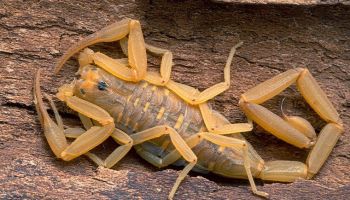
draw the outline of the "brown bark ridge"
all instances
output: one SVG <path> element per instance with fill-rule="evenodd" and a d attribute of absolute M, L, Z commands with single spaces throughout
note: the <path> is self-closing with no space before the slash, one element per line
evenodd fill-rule
<path fill-rule="evenodd" d="M 297 5 L 323 5 L 330 4 L 328 5 L 335 4 L 340 4 L 349 5 L 350 3 L 350 1 L 348 0 L 211 0 L 214 2 L 224 3 L 243 4 L 278 4 Z"/>
<path fill-rule="evenodd" d="M 177 168 L 156 169 L 132 152 L 112 169 L 98 168 L 84 156 L 69 162 L 55 159 L 44 137 L 35 112 L 32 99 L 33 76 L 38 67 L 43 69 L 42 79 L 43 89 L 47 94 L 54 94 L 59 86 L 73 79 L 77 66 L 76 59 L 71 59 L 57 76 L 53 76 L 53 67 L 58 58 L 75 42 L 111 23 L 126 17 L 140 20 L 144 31 L 145 39 L 148 43 L 171 50 L 174 55 L 172 79 L 202 90 L 216 83 L 223 78 L 223 68 L 230 48 L 239 41 L 244 41 L 244 45 L 238 50 L 231 68 L 231 89 L 212 100 L 214 108 L 221 112 L 232 122 L 242 122 L 246 119 L 237 106 L 240 94 L 261 82 L 288 69 L 299 67 L 307 67 L 318 81 L 339 112 L 345 124 L 345 131 L 326 163 L 313 180 L 300 180 L 289 184 L 265 182 L 256 179 L 259 189 L 269 193 L 271 199 L 344 199 L 350 195 L 350 178 L 349 174 L 350 158 L 349 134 L 350 80 L 350 10 L 345 5 L 305 7 L 218 4 L 198 1 L 191 2 L 125 1 L 72 1 L 0 1 L 0 145 L 0 199 L 166 199 L 169 192 L 178 174 Z M 260 199 L 251 193 L 249 184 L 244 180 L 227 179 L 211 174 L 206 175 L 191 173 L 180 186 L 174 199 Z M 283 159 L 305 161 L 308 152 L 293 147 L 268 134 L 256 125 L 254 131 L 244 134 L 265 160 Z M 311 121 L 318 131 L 324 125 L 319 118 L 307 105 L 294 88 L 287 90 L 264 105 L 280 115 L 281 98 L 286 97 L 284 111 L 290 114 L 300 115 Z M 120 52 L 117 43 L 100 44 L 93 47 L 114 56 L 114 51 Z M 78 124 L 77 119 L 63 104 L 59 104 L 66 124 Z M 104 155 L 112 151 L 116 144 L 110 140 L 98 148 L 97 153 Z M 151 68 L 155 70 L 160 61 L 153 57 L 150 61 Z"/>

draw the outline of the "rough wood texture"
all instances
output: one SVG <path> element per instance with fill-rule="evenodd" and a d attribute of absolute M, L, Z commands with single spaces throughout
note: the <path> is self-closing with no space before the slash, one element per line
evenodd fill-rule
<path fill-rule="evenodd" d="M 350 1 L 348 0 L 213 0 L 211 1 L 223 3 L 243 4 L 279 4 L 298 5 L 316 5 L 335 4 L 340 4 L 349 5 L 350 3 Z"/>
<path fill-rule="evenodd" d="M 239 50 L 232 66 L 231 87 L 229 91 L 219 96 L 213 101 L 214 107 L 234 122 L 245 121 L 244 116 L 237 106 L 239 95 L 262 81 L 288 69 L 296 67 L 308 67 L 342 116 L 346 130 L 325 165 L 313 180 L 300 180 L 292 184 L 270 183 L 257 180 L 258 188 L 271 194 L 271 199 L 344 199 L 350 195 L 350 178 L 349 174 L 350 158 L 349 116 L 350 98 L 349 88 L 350 84 L 350 8 L 343 6 L 292 7 L 284 6 L 243 6 L 196 2 L 170 3 L 152 1 L 148 2 L 111 1 L 67 2 L 45 1 L 0 1 L 0 131 L 0 199 L 7 199 L 60 199 L 64 198 L 95 199 L 165 199 L 177 176 L 176 168 L 158 170 L 145 162 L 132 152 L 113 170 L 99 169 L 84 157 L 68 162 L 55 159 L 46 142 L 36 116 L 32 100 L 32 80 L 34 72 L 39 68 L 45 69 L 42 78 L 44 92 L 53 94 L 58 86 L 71 79 L 78 63 L 72 58 L 58 76 L 52 76 L 52 69 L 57 59 L 72 43 L 117 20 L 128 17 L 140 20 L 144 29 L 145 40 L 150 43 L 173 51 L 175 59 L 172 76 L 174 80 L 196 87 L 202 90 L 216 83 L 223 78 L 223 67 L 230 47 L 240 40 L 246 43 Z M 176 195 L 176 199 L 259 199 L 251 193 L 247 181 L 224 179 L 215 175 L 202 175 L 193 173 L 182 184 Z M 265 160 L 279 159 L 305 160 L 307 152 L 293 147 L 267 134 L 257 126 L 253 132 L 245 135 Z M 292 88 L 265 104 L 278 114 L 281 98 L 286 97 L 284 108 L 285 112 L 306 116 L 319 131 L 323 124 L 302 99 Z M 108 140 L 98 152 L 110 152 L 116 144 Z M 95 48 L 107 51 L 117 49 L 117 45 L 113 43 L 100 45 Z M 69 123 L 77 123 L 73 114 L 63 114 Z M 153 58 L 149 64 L 154 67 L 160 62 Z"/>

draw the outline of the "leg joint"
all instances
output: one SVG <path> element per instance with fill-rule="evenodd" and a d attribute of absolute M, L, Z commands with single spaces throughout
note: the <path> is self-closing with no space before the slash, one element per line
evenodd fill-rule
<path fill-rule="evenodd" d="M 131 146 L 133 146 L 133 140 L 131 139 L 127 141 L 126 145 Z"/>
<path fill-rule="evenodd" d="M 197 159 L 198 160 L 196 156 L 191 162 L 192 163 L 197 163 Z"/>

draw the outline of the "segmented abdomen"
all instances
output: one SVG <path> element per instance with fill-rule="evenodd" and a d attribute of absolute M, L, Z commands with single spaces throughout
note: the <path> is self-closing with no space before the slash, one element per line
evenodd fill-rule
<path fill-rule="evenodd" d="M 192 135 L 196 134 L 202 131 L 206 131 L 205 125 L 198 107 L 189 105 L 166 88 L 151 85 L 145 82 L 138 84 L 133 84 L 127 83 L 122 87 L 129 88 L 131 95 L 125 104 L 122 116 L 120 115 L 116 116 L 116 123 L 118 127 L 130 134 L 160 125 L 167 125 L 172 127 L 185 139 Z M 198 158 L 198 162 L 196 166 L 193 170 L 204 173 L 211 171 L 226 176 L 240 178 L 244 177 L 245 171 L 243 164 L 243 159 L 241 150 L 236 149 L 222 148 L 208 141 L 203 141 L 192 149 Z M 173 145 L 171 144 L 169 136 L 167 135 L 141 144 L 135 147 L 138 153 L 142 156 L 142 153 L 147 152 L 161 159 L 165 157 L 168 153 L 174 149 Z M 260 157 L 252 158 L 252 169 L 253 175 L 260 170 L 255 169 L 255 162 L 261 159 Z M 183 159 L 180 159 L 174 164 L 182 166 L 186 164 Z M 249 156 L 257 155 L 252 147 L 248 149 L 253 152 Z M 235 134 L 234 137 L 245 140 L 240 134 Z"/>
<path fill-rule="evenodd" d="M 130 134 L 144 130 L 153 127 L 161 125 L 167 125 L 174 128 L 184 139 L 194 134 L 198 133 L 201 129 L 204 130 L 204 123 L 198 108 L 187 104 L 177 96 L 164 87 L 158 87 L 143 81 L 137 84 L 127 83 L 123 86 L 131 91 L 131 95 L 127 98 L 123 112 L 114 117 L 119 128 Z M 152 141 L 155 145 L 162 146 L 168 137 L 166 136 Z"/>
<path fill-rule="evenodd" d="M 119 79 L 100 69 L 89 65 L 82 70 L 88 71 L 93 79 L 79 79 L 75 88 L 75 95 L 80 97 L 105 109 L 115 119 L 116 128 L 120 129 L 130 135 L 160 125 L 167 125 L 174 128 L 184 140 L 193 135 L 206 130 L 204 122 L 198 106 L 191 106 L 166 88 L 155 86 L 144 81 L 136 83 L 127 82 Z M 197 166 L 193 169 L 202 172 L 211 171 L 225 176 L 243 178 L 245 173 L 241 149 L 231 148 L 224 148 L 207 141 L 201 141 L 193 150 L 198 159 Z M 159 161 L 175 148 L 172 145 L 168 134 L 160 137 L 135 146 L 138 153 L 146 160 L 157 166 L 156 162 L 152 163 L 154 159 Z M 249 148 L 249 154 L 253 175 L 259 172 L 259 164 L 262 161 L 253 148 Z M 184 159 L 180 159 L 174 164 L 185 165 Z M 244 140 L 240 134 L 235 134 L 231 136 Z"/>

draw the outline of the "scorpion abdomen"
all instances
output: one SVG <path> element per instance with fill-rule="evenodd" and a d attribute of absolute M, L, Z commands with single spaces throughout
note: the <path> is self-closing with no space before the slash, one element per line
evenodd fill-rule
<path fill-rule="evenodd" d="M 184 140 L 197 133 L 207 131 L 200 111 L 198 106 L 189 105 L 179 97 L 164 87 L 153 85 L 145 81 L 141 81 L 136 83 L 128 82 L 119 79 L 99 68 L 90 67 L 86 67 L 82 70 L 92 70 L 97 78 L 96 87 L 95 91 L 85 91 L 82 95 L 79 83 L 76 87 L 76 95 L 97 105 L 108 111 L 115 121 L 116 127 L 130 135 L 160 125 L 167 125 L 174 128 Z M 203 173 L 212 172 L 225 176 L 239 178 L 245 178 L 245 172 L 241 149 L 224 148 L 207 141 L 201 141 L 193 150 L 197 157 L 198 161 L 196 166 L 193 170 Z M 145 154 L 156 159 L 162 159 L 170 152 L 174 150 L 170 140 L 169 136 L 165 135 L 160 137 L 135 146 L 138 154 L 146 160 Z M 260 172 L 262 160 L 248 142 L 250 147 L 249 154 L 253 176 Z M 185 161 L 180 158 L 174 165 L 185 166 Z M 246 140 L 238 133 L 231 136 L 242 140 Z M 103 87 L 103 91 L 101 91 L 101 81 L 104 82 Z M 214 111 L 218 117 L 225 117 Z M 79 81 L 83 83 L 85 80 L 80 79 Z"/>

